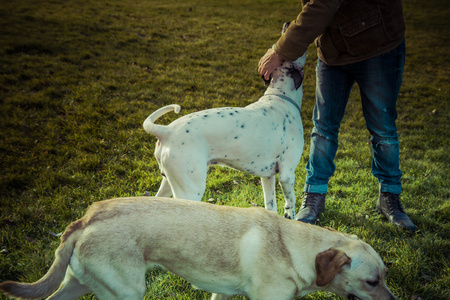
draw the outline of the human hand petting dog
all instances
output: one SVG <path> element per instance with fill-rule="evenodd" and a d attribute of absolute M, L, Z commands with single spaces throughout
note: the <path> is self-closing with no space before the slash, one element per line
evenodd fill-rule
<path fill-rule="evenodd" d="M 272 73 L 275 69 L 281 65 L 283 61 L 275 52 L 271 47 L 266 53 L 260 60 L 258 66 L 258 72 L 262 75 L 264 76 L 265 80 L 269 80 Z"/>

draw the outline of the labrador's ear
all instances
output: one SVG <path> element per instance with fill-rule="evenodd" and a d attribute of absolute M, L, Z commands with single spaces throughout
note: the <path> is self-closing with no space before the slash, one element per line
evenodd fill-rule
<path fill-rule="evenodd" d="M 316 281 L 316 285 L 320 287 L 324 286 L 330 283 L 343 265 L 351 262 L 351 258 L 346 255 L 346 253 L 337 249 L 331 248 L 318 254 L 317 255 L 315 260 L 316 274 L 317 276 Z"/>

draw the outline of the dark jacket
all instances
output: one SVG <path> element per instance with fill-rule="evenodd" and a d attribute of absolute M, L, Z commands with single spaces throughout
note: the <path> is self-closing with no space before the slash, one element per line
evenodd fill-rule
<path fill-rule="evenodd" d="M 275 51 L 280 58 L 284 60 L 293 61 L 303 54 L 315 39 L 319 58 L 327 64 L 332 65 L 343 65 L 365 60 L 387 52 L 395 48 L 404 40 L 405 26 L 401 1 L 397 0 L 302 0 L 303 8 L 296 20 L 291 23 L 287 31 L 276 43 Z"/>

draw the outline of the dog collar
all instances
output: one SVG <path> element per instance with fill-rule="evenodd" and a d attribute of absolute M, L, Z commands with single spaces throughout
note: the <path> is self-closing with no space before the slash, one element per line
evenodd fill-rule
<path fill-rule="evenodd" d="M 294 100 L 289 97 L 285 96 L 287 95 L 279 94 L 266 94 L 266 96 L 276 96 L 282 98 L 282 99 L 287 101 L 289 102 L 296 107 L 300 114 L 301 114 L 301 109 L 299 105 Z"/>

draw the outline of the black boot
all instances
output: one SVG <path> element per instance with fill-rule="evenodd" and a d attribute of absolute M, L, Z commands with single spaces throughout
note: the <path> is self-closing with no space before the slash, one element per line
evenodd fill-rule
<path fill-rule="evenodd" d="M 295 218 L 297 220 L 305 223 L 314 224 L 319 214 L 324 210 L 325 202 L 325 197 L 326 193 L 321 194 L 317 193 L 310 193 L 306 192 L 300 209 L 298 213 Z"/>
<path fill-rule="evenodd" d="M 415 226 L 412 220 L 408 216 L 405 212 L 400 201 L 400 195 L 387 192 L 380 192 L 380 194 L 376 208 L 379 213 L 383 215 L 391 222 L 395 225 L 400 227 L 411 231 L 415 231 Z"/>

